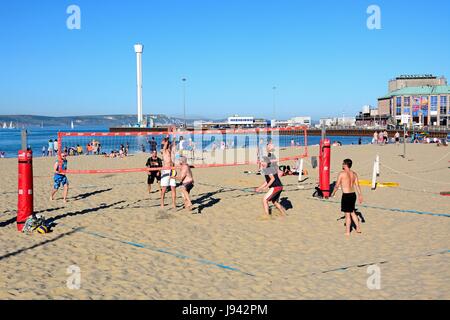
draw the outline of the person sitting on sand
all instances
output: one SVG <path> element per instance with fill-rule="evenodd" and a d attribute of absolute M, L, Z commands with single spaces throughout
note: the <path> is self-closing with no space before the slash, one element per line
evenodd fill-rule
<path fill-rule="evenodd" d="M 92 151 L 92 147 L 91 143 L 88 143 L 86 146 L 86 155 L 91 155 Z"/>
<path fill-rule="evenodd" d="M 297 175 L 299 174 L 291 170 L 291 167 L 288 165 L 282 165 L 280 166 L 279 167 L 279 173 L 278 173 L 280 177 L 283 176 Z"/>
<path fill-rule="evenodd" d="M 190 199 L 190 191 L 193 189 L 194 185 L 194 181 L 192 171 L 190 167 L 187 162 L 187 158 L 183 156 L 179 158 L 178 163 L 181 167 L 180 172 L 180 174 L 175 177 L 175 179 L 180 181 L 181 183 L 181 191 L 184 202 L 184 208 L 190 210 L 191 210 L 192 206 L 192 203 Z"/>
<path fill-rule="evenodd" d="M 273 166 L 270 157 L 264 156 L 261 161 L 262 173 L 265 177 L 265 182 L 261 186 L 256 189 L 256 192 L 261 192 L 267 189 L 267 192 L 263 198 L 264 215 L 261 217 L 265 220 L 270 218 L 269 207 L 269 201 L 271 201 L 280 212 L 282 217 L 286 216 L 285 210 L 279 202 L 280 196 L 283 190 L 283 186 L 279 178 L 278 173 L 278 166 Z"/>
<path fill-rule="evenodd" d="M 79 145 L 78 144 L 76 150 L 78 155 L 82 155 L 83 153 L 83 148 Z"/>
<path fill-rule="evenodd" d="M 355 191 L 356 188 L 360 204 L 363 200 L 357 173 L 351 170 L 352 164 L 352 159 L 345 159 L 342 164 L 342 170 L 338 176 L 337 182 L 332 193 L 331 197 L 334 197 L 339 187 L 342 187 L 343 195 L 342 193 L 341 207 L 341 211 L 345 213 L 346 221 L 346 231 L 345 235 L 350 236 L 351 221 L 352 219 L 356 226 L 357 233 L 361 233 L 360 224 L 355 212 L 355 206 L 357 198 Z"/>
<path fill-rule="evenodd" d="M 151 193 L 151 185 L 156 181 L 159 187 L 160 192 L 161 190 L 160 182 L 161 180 L 161 172 L 158 170 L 148 171 L 147 186 L 148 184 L 148 193 Z M 161 168 L 162 166 L 162 160 L 158 157 L 156 149 L 151 153 L 151 157 L 149 157 L 146 163 L 146 167 L 151 168 Z"/>
<path fill-rule="evenodd" d="M 54 200 L 54 196 L 62 184 L 63 188 L 63 201 L 67 203 L 67 196 L 69 188 L 69 183 L 67 178 L 65 174 L 59 172 L 59 164 L 57 160 L 54 165 L 54 179 L 53 177 L 54 183 L 53 190 L 51 194 L 50 200 L 52 201 Z M 62 161 L 62 170 L 67 170 L 67 162 L 66 153 L 61 153 Z"/>
<path fill-rule="evenodd" d="M 288 165 L 283 165 L 279 166 L 279 173 L 278 173 L 280 177 L 285 176 L 298 176 L 299 174 L 298 168 L 290 169 L 292 168 Z M 307 170 L 302 170 L 302 175 L 306 175 L 308 174 Z"/>

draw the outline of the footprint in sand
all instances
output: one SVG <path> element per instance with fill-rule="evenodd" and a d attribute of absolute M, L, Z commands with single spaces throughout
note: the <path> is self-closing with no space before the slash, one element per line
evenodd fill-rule
<path fill-rule="evenodd" d="M 161 210 L 158 210 L 158 213 L 156 217 L 158 219 L 169 219 L 171 217 L 167 211 L 163 209 L 159 209 Z"/>

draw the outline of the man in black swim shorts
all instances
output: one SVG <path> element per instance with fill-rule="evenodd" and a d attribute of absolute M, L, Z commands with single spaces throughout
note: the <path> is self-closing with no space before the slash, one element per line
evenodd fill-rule
<path fill-rule="evenodd" d="M 360 224 L 355 212 L 355 205 L 357 198 L 355 191 L 358 193 L 359 201 L 361 204 L 363 200 L 361 190 L 359 184 L 358 175 L 353 171 L 349 169 L 352 167 L 352 159 L 344 159 L 342 166 L 343 171 L 340 172 L 337 181 L 336 185 L 331 196 L 334 197 L 338 189 L 341 187 L 343 192 L 341 203 L 341 212 L 345 212 L 346 224 L 346 231 L 345 235 L 349 237 L 350 233 L 351 223 L 352 219 L 356 226 L 356 232 L 361 234 Z"/>
<path fill-rule="evenodd" d="M 191 168 L 190 167 L 187 162 L 187 157 L 181 156 L 178 161 L 178 163 L 181 167 L 179 176 L 175 177 L 175 179 L 181 181 L 181 191 L 184 203 L 184 208 L 190 210 L 192 209 L 192 203 L 190 197 L 190 192 L 194 186 L 194 180 Z"/>
<path fill-rule="evenodd" d="M 151 186 L 155 181 L 156 180 L 158 184 L 160 191 L 161 189 L 160 183 L 161 179 L 161 171 L 159 170 L 148 171 L 147 186 L 148 184 L 148 192 L 151 193 Z M 158 151 L 154 150 L 151 153 L 151 157 L 149 157 L 146 163 L 146 167 L 151 168 L 161 168 L 162 166 L 162 160 L 157 156 L 157 152 Z"/>

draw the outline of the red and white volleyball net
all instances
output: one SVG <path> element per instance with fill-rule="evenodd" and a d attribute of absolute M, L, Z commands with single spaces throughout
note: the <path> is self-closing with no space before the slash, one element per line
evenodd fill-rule
<path fill-rule="evenodd" d="M 178 163 L 176 159 L 181 155 L 187 158 L 188 164 L 194 168 L 219 167 L 258 164 L 262 156 L 266 155 L 271 148 L 272 158 L 278 162 L 295 161 L 308 156 L 306 127 L 288 127 L 286 128 L 265 128 L 214 130 L 134 132 L 59 132 L 58 137 L 58 159 L 62 168 L 62 153 L 67 153 L 68 169 L 62 171 L 69 174 L 102 174 L 136 172 L 144 172 L 149 170 L 145 165 L 151 150 L 156 149 L 161 159 L 161 141 L 167 137 L 173 146 L 172 157 L 176 167 Z M 150 170 L 160 170 L 162 168 L 151 168 Z"/>

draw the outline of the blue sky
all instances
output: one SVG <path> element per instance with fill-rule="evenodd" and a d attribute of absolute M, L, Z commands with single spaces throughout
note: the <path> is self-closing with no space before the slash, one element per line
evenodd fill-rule
<path fill-rule="evenodd" d="M 306 115 L 313 117 L 355 115 L 364 104 L 376 105 L 376 98 L 387 93 L 387 81 L 397 75 L 430 73 L 450 77 L 449 59 L 450 55 L 450 0 L 415 1 L 403 0 L 278 1 L 228 0 L 133 0 L 128 1 L 82 0 L 27 0 L 5 0 L 0 3 L 0 114 L 79 115 L 136 113 L 136 64 L 133 44 L 140 41 L 145 46 L 143 59 L 144 113 L 182 114 L 183 100 L 181 78 L 187 77 L 187 116 L 221 117 L 235 114 L 268 117 L 272 116 L 273 94 L 272 86 L 276 86 L 276 118 Z M 366 25 L 368 5 L 377 4 L 381 10 L 382 30 L 369 30 Z M 81 10 L 81 30 L 69 30 L 66 26 L 67 6 L 77 4 Z"/>

